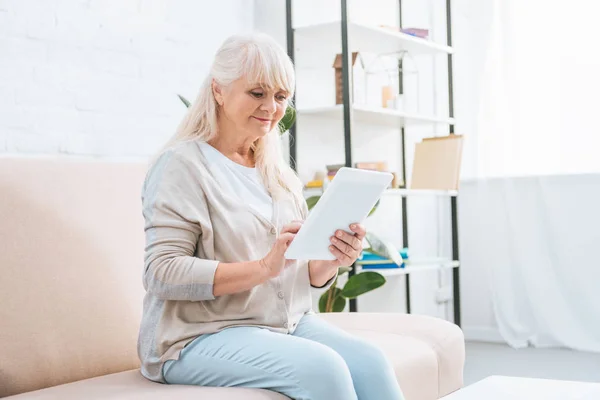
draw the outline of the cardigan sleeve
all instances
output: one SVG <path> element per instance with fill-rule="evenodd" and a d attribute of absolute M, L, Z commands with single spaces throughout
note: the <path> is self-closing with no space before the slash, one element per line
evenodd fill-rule
<path fill-rule="evenodd" d="M 151 294 L 162 300 L 180 300 L 197 301 L 214 299 L 213 291 L 214 277 L 219 261 L 203 259 L 194 256 L 202 230 L 202 224 L 210 221 L 207 204 L 197 171 L 180 155 L 171 151 L 165 151 L 149 169 L 142 190 L 142 199 L 146 244 L 143 282 L 146 290 Z"/>

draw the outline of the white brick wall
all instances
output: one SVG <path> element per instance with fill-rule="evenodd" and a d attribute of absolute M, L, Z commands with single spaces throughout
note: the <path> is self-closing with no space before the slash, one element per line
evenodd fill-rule
<path fill-rule="evenodd" d="M 228 35 L 253 30 L 254 2 L 249 0 L 0 0 L 0 153 L 54 154 L 59 153 L 96 156 L 147 157 L 172 135 L 185 110 L 176 94 L 194 98 L 217 48 Z"/>

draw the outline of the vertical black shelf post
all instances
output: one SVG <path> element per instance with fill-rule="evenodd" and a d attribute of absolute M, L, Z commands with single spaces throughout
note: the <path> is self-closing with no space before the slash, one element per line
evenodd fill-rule
<path fill-rule="evenodd" d="M 403 247 L 407 249 L 409 245 L 408 230 L 408 200 L 406 196 L 401 197 L 402 215 L 402 229 Z M 407 188 L 406 159 L 405 132 L 404 126 L 401 127 L 401 146 L 402 168 L 402 188 Z M 406 309 L 407 313 L 411 314 L 411 299 L 410 278 L 410 274 L 404 276 L 405 280 L 406 302 Z M 399 94 L 403 94 L 404 87 L 403 82 L 403 60 L 402 57 L 399 61 Z M 402 0 L 398 0 L 399 18 L 399 28 L 401 29 L 403 25 L 402 18 Z"/>
<path fill-rule="evenodd" d="M 459 255 L 458 220 L 457 197 L 451 197 L 451 218 L 452 252 L 452 259 L 459 261 Z M 460 265 L 453 269 L 453 296 L 454 324 L 461 326 L 460 276 Z M 453 58 L 452 53 L 448 53 L 448 82 L 449 104 L 449 117 L 454 118 L 453 82 Z M 447 45 L 452 47 L 452 29 L 451 0 L 446 0 L 446 15 L 447 37 Z M 454 124 L 449 124 L 449 133 L 454 135 Z"/>
<path fill-rule="evenodd" d="M 350 84 L 350 53 L 348 35 L 348 19 L 347 0 L 341 0 L 341 24 L 342 58 L 342 73 L 343 111 L 344 133 L 345 159 L 345 167 L 352 167 L 351 122 L 351 113 Z M 356 299 L 350 299 L 349 304 L 349 312 L 357 312 L 357 304 Z M 354 276 L 356 265 L 352 265 L 352 269 L 349 273 L 349 278 Z"/>
<path fill-rule="evenodd" d="M 292 0 L 286 0 L 286 28 L 287 48 L 287 52 L 293 63 L 295 60 L 294 37 L 294 31 L 292 19 Z M 293 170 L 297 171 L 296 158 L 297 154 L 296 139 L 297 138 L 296 131 L 296 126 L 298 122 L 296 117 L 296 120 L 289 130 L 289 149 L 290 165 Z M 291 102 L 295 105 L 295 95 Z"/>

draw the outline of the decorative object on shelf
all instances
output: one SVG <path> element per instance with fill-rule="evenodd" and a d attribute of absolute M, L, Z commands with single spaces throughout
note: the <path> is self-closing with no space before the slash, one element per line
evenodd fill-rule
<path fill-rule="evenodd" d="M 418 28 L 404 28 L 400 29 L 399 27 L 395 26 L 383 25 L 379 25 L 380 28 L 386 29 L 395 32 L 399 32 L 412 36 L 418 37 L 424 39 L 428 39 L 429 35 L 429 31 L 428 29 Z"/>
<path fill-rule="evenodd" d="M 413 36 L 418 37 L 424 39 L 428 39 L 429 35 L 429 31 L 428 29 L 416 28 L 404 28 L 400 30 L 400 32 Z"/>
<path fill-rule="evenodd" d="M 296 118 L 296 111 L 292 106 L 288 106 L 284 115 L 279 123 L 279 127 L 282 134 L 288 131 L 294 123 Z M 179 99 L 183 102 L 186 107 L 189 108 L 191 104 L 186 98 L 178 94 Z"/>
<path fill-rule="evenodd" d="M 365 97 L 366 101 L 370 106 L 379 107 L 386 109 L 400 110 L 415 112 L 418 110 L 419 96 L 419 74 L 418 65 L 415 61 L 410 53 L 404 50 L 394 51 L 396 52 L 376 54 L 371 57 L 371 53 L 365 53 L 363 57 L 365 61 Z M 399 88 L 399 77 L 408 78 L 409 75 L 415 75 L 414 79 L 410 79 L 417 87 L 415 94 L 415 100 L 405 102 L 405 94 L 401 94 Z M 409 65 L 403 61 L 408 57 L 412 61 Z M 407 65 L 413 66 L 407 69 Z M 410 110 L 404 107 L 410 106 Z M 403 81 L 404 84 L 408 83 Z"/>
<path fill-rule="evenodd" d="M 401 187 L 404 183 L 400 181 L 399 182 L 398 173 L 396 172 L 392 172 L 393 176 L 393 178 L 391 184 L 391 188 L 393 188 L 393 189 Z"/>
<path fill-rule="evenodd" d="M 382 102 L 381 106 L 384 108 L 392 108 L 394 107 L 389 107 L 391 102 L 394 100 L 396 91 L 398 90 L 394 90 L 391 85 L 387 85 L 382 87 Z"/>
<path fill-rule="evenodd" d="M 363 250 L 362 254 L 356 264 L 361 266 L 362 270 L 369 269 L 392 268 L 404 268 L 405 266 L 404 260 L 408 260 L 408 249 L 403 247 L 399 254 L 403 261 L 401 265 L 399 265 L 391 259 L 384 257 L 378 254 L 373 253 L 367 249 Z"/>
<path fill-rule="evenodd" d="M 411 183 L 411 189 L 458 190 L 460 175 L 463 141 L 462 135 L 451 134 L 447 136 L 426 138 L 415 145 L 415 149 Z"/>
<path fill-rule="evenodd" d="M 395 94 L 392 98 L 388 100 L 386 107 L 391 109 L 402 110 L 404 107 L 404 95 L 400 94 Z"/>
<path fill-rule="evenodd" d="M 353 52 L 352 54 L 350 74 L 350 99 L 353 104 L 365 104 L 366 100 L 364 94 L 365 78 L 366 72 L 363 58 L 361 54 L 357 52 Z M 342 64 L 342 54 L 337 54 L 334 61 L 333 66 L 335 70 L 336 104 L 343 104 L 343 87 Z M 357 65 L 357 59 L 359 62 Z"/>
<path fill-rule="evenodd" d="M 373 271 L 361 272 L 350 277 L 342 289 L 338 288 L 337 283 L 339 276 L 350 271 L 352 267 L 340 267 L 338 271 L 338 276 L 328 290 L 321 295 L 319 302 L 319 312 L 341 312 L 345 308 L 347 299 L 353 299 L 363 294 L 381 287 L 386 281 L 385 276 Z M 383 258 L 388 259 L 400 266 L 404 263 L 401 254 L 391 242 L 381 239 L 371 232 L 367 232 L 365 239 L 370 246 L 364 250 L 372 254 L 376 254 Z M 306 200 L 309 210 L 313 208 L 317 203 L 321 196 L 311 196 Z M 369 214 L 369 216 L 373 214 L 379 205 L 379 200 Z"/>

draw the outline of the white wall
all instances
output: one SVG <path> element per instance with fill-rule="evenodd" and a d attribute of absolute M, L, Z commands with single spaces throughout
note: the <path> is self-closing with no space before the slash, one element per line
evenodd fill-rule
<path fill-rule="evenodd" d="M 174 1 L 162 0 L 1 0 L 0 8 L 0 152 L 31 154 L 60 153 L 101 156 L 144 157 L 154 152 L 174 131 L 185 109 L 176 94 L 193 98 L 208 68 L 213 55 L 220 43 L 230 34 L 253 29 L 253 2 L 245 0 L 223 0 L 216 2 L 185 0 Z"/>

